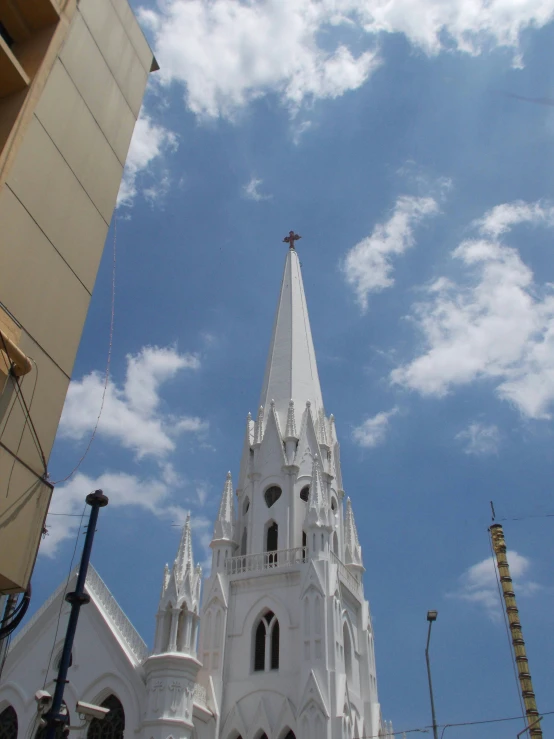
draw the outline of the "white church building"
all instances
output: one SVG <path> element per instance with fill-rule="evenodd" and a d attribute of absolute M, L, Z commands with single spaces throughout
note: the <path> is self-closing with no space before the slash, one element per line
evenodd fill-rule
<path fill-rule="evenodd" d="M 392 739 L 392 725 L 382 720 L 378 699 L 371 611 L 364 595 L 362 554 L 350 499 L 345 497 L 334 417 L 325 414 L 298 255 L 292 239 L 288 250 L 259 407 L 254 419 L 248 414 L 237 488 L 227 473 L 211 544 L 213 567 L 203 583 L 201 567 L 194 565 L 190 519 L 185 524 L 174 565 L 165 569 L 156 621 L 154 646 L 151 652 L 92 566 L 85 582 L 91 601 L 81 611 L 64 697 L 71 725 L 80 724 L 75 708 L 78 699 L 111 708 L 107 718 L 70 733 L 76 739 L 220 739 Z M 0 739 L 34 739 L 40 730 L 34 694 L 43 687 L 53 693 L 70 605 L 63 603 L 64 582 L 13 640 L 0 681 Z M 60 608 L 63 616 L 55 637 Z"/>

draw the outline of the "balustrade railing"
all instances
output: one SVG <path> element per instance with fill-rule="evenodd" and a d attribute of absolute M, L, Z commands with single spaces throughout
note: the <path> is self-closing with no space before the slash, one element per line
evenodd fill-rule
<path fill-rule="evenodd" d="M 306 547 L 299 547 L 295 548 L 247 555 L 241 555 L 226 559 L 225 565 L 227 574 L 230 575 L 289 567 L 305 562 L 307 558 L 307 551 Z"/>
<path fill-rule="evenodd" d="M 354 594 L 359 595 L 361 594 L 361 584 L 360 582 L 347 567 L 337 556 L 334 552 L 331 552 L 331 561 L 338 565 L 339 578 Z"/>

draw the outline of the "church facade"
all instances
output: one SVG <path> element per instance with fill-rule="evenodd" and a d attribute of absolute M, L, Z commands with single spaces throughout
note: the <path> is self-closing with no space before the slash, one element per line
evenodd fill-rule
<path fill-rule="evenodd" d="M 334 417 L 325 414 L 298 255 L 290 239 L 259 407 L 254 419 L 248 413 L 237 487 L 227 473 L 212 541 L 212 564 L 209 577 L 203 582 L 201 568 L 194 565 L 190 519 L 185 523 L 175 563 L 164 570 L 153 649 L 149 650 L 94 569 L 90 568 L 86 586 L 92 601 L 81 612 L 65 696 L 71 726 L 78 723 L 74 705 L 79 700 L 111 708 L 107 718 L 71 732 L 92 739 L 220 739 L 392 739 L 392 725 L 382 720 L 378 699 L 371 611 L 364 595 L 362 554 L 350 499 L 345 497 Z M 44 685 L 52 693 L 69 609 L 63 602 L 65 582 L 33 617 L 11 645 L 0 684 L 0 739 L 33 739 L 39 726 L 34 693 Z"/>

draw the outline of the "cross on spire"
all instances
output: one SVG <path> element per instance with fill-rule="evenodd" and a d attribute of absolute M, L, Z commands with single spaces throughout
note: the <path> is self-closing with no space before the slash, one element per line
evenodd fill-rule
<path fill-rule="evenodd" d="M 293 250 L 295 249 L 294 242 L 302 237 L 294 232 L 295 231 L 291 230 L 288 236 L 283 239 L 283 243 L 284 242 L 289 244 L 289 248 Z"/>

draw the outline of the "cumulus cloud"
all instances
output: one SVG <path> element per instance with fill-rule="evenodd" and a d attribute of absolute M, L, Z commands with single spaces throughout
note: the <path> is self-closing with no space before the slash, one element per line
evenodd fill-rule
<path fill-rule="evenodd" d="M 187 416 L 176 416 L 161 409 L 161 385 L 175 377 L 177 373 L 185 369 L 194 371 L 199 369 L 200 361 L 196 355 L 179 353 L 172 347 L 161 348 L 154 346 L 146 346 L 137 355 L 127 355 L 127 367 L 125 380 L 121 386 L 111 382 L 108 386 L 103 410 L 97 431 L 98 435 L 117 443 L 135 453 L 137 460 L 146 456 L 162 459 L 175 449 L 175 437 L 184 432 L 205 432 L 208 428 L 207 422 L 197 417 Z M 67 439 L 81 440 L 91 432 L 94 427 L 100 407 L 105 378 L 99 372 L 92 372 L 79 380 L 70 384 L 59 428 L 60 437 Z"/>
<path fill-rule="evenodd" d="M 414 229 L 424 218 L 435 215 L 439 212 L 439 205 L 433 197 L 400 196 L 397 200 L 390 217 L 386 222 L 377 224 L 372 233 L 349 250 L 342 265 L 342 270 L 348 284 L 353 287 L 358 303 L 363 311 L 367 310 L 369 293 L 381 291 L 394 285 L 392 257 L 402 254 L 415 243 Z"/>
<path fill-rule="evenodd" d="M 464 0 L 402 0 L 379 2 L 363 0 L 269 0 L 254 3 L 241 0 L 158 0 L 157 8 L 139 9 L 139 19 L 153 33 L 155 53 L 162 67 L 156 78 L 165 86 L 176 80 L 185 87 L 187 106 L 196 114 L 209 117 L 229 116 L 252 100 L 272 92 L 278 94 L 285 105 L 295 110 L 306 100 L 337 97 L 362 85 L 380 64 L 377 46 L 381 33 L 403 33 L 416 48 L 431 56 L 445 49 L 476 55 L 496 46 L 513 47 L 516 62 L 520 62 L 518 48 L 520 35 L 526 28 L 543 26 L 553 18 L 554 9 L 550 0 L 528 0 L 518 3 L 506 0 L 479 0 L 469 3 Z M 367 47 L 359 51 L 352 48 L 353 39 Z"/>
<path fill-rule="evenodd" d="M 423 335 L 424 351 L 412 361 L 393 370 L 391 381 L 426 395 L 444 396 L 452 387 L 483 379 L 493 382 L 499 397 L 509 401 L 527 417 L 535 419 L 549 419 L 554 398 L 554 292 L 551 284 L 537 285 L 532 271 L 523 261 L 517 249 L 507 245 L 501 239 L 517 224 L 554 226 L 554 206 L 546 203 L 523 203 L 519 201 L 501 205 L 487 212 L 474 226 L 477 230 L 477 237 L 463 241 L 451 254 L 462 267 L 466 279 L 455 281 L 441 277 L 427 288 L 427 299 L 414 306 L 411 318 Z"/>
<path fill-rule="evenodd" d="M 51 504 L 52 512 L 57 515 L 48 514 L 46 523 L 48 534 L 43 538 L 39 553 L 52 558 L 57 555 L 60 544 L 67 539 L 74 539 L 77 534 L 84 505 L 84 494 L 100 488 L 109 496 L 109 509 L 128 507 L 134 510 L 140 509 L 148 512 L 163 520 L 183 526 L 188 511 L 174 501 L 175 486 L 183 486 L 183 481 L 177 479 L 174 475 L 158 477 L 144 477 L 123 472 L 107 472 L 94 479 L 79 472 L 71 481 L 56 487 Z M 204 537 L 206 529 L 210 524 L 205 517 L 192 516 L 193 531 Z M 200 483 L 194 497 L 199 496 L 201 491 L 205 491 L 205 485 Z M 85 525 L 88 512 L 88 506 L 84 520 Z M 180 499 L 184 496 L 181 490 Z"/>
<path fill-rule="evenodd" d="M 272 195 L 268 194 L 264 194 L 260 191 L 260 187 L 264 181 L 255 177 L 252 177 L 250 181 L 243 187 L 243 194 L 246 199 L 253 200 L 257 202 L 271 199 Z"/>
<path fill-rule="evenodd" d="M 497 453 L 500 445 L 500 434 L 497 425 L 488 425 L 478 422 L 473 422 L 468 427 L 457 434 L 455 438 L 464 444 L 464 449 L 465 453 L 471 455 L 484 456 Z"/>
<path fill-rule="evenodd" d="M 493 620 L 501 618 L 503 602 L 498 591 L 497 579 L 498 569 L 495 561 L 490 557 L 466 569 L 460 578 L 458 589 L 448 596 L 472 603 L 484 609 L 487 615 Z M 533 595 L 541 586 L 529 578 L 529 572 L 531 565 L 530 560 L 514 551 L 509 551 L 509 558 L 510 570 L 518 595 L 523 597 Z"/>
<path fill-rule="evenodd" d="M 56 487 L 50 508 L 57 515 L 48 515 L 47 520 L 48 534 L 41 543 L 40 554 L 51 557 L 55 556 L 62 541 L 76 536 L 80 521 L 78 515 L 83 511 L 85 494 L 96 489 L 103 489 L 109 497 L 110 508 L 127 506 L 140 508 L 161 517 L 174 514 L 167 510 L 165 504 L 169 498 L 170 488 L 163 480 L 155 478 L 142 479 L 138 476 L 121 472 L 114 473 L 108 472 L 95 479 L 78 472 L 69 483 Z"/>
<path fill-rule="evenodd" d="M 378 446 L 384 442 L 389 428 L 390 420 L 399 410 L 395 407 L 387 412 L 381 412 L 367 419 L 359 426 L 354 429 L 352 435 L 354 442 L 360 446 L 366 448 L 372 448 Z"/>
<path fill-rule="evenodd" d="M 124 172 L 117 199 L 117 205 L 131 207 L 138 193 L 137 181 L 140 175 L 149 175 L 150 182 L 156 175 L 153 169 L 154 162 L 161 160 L 166 153 L 177 149 L 178 145 L 176 134 L 156 123 L 146 114 L 141 114 L 136 123 L 127 158 Z M 154 203 L 166 194 L 169 188 L 169 181 L 168 174 L 164 171 L 156 182 L 143 189 L 143 193 L 149 202 Z"/>

